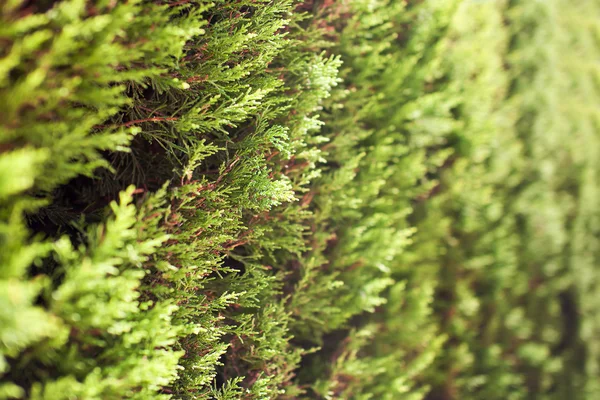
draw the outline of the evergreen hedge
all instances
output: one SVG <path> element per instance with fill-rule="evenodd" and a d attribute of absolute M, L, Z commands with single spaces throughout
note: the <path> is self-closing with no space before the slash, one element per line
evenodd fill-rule
<path fill-rule="evenodd" d="M 518 0 L 479 1 L 457 0 L 285 0 L 45 1 L 7 0 L 0 4 L 0 396 L 4 399 L 441 399 L 596 399 L 600 393 L 598 332 L 598 172 L 598 74 L 592 56 L 598 52 L 600 6 L 594 0 L 530 2 Z"/>

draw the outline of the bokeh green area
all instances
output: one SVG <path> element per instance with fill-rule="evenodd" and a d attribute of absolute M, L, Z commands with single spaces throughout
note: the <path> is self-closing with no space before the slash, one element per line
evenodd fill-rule
<path fill-rule="evenodd" d="M 600 3 L 595 0 L 386 0 L 44 1 L 7 0 L 0 3 L 0 399 L 487 399 L 600 399 L 599 175 Z"/>

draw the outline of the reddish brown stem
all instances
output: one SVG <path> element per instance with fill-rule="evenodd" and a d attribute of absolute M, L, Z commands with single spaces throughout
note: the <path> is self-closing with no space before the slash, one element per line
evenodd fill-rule
<path fill-rule="evenodd" d="M 174 3 L 168 3 L 167 5 L 170 7 L 174 7 L 180 5 L 187 4 L 192 0 L 181 0 Z"/>
<path fill-rule="evenodd" d="M 112 128 L 123 127 L 127 127 L 138 124 L 148 122 L 154 122 L 175 121 L 179 119 L 175 117 L 153 117 L 149 118 L 141 119 L 129 121 L 122 124 L 110 125 L 98 125 L 95 127 L 99 128 L 114 127 Z"/>

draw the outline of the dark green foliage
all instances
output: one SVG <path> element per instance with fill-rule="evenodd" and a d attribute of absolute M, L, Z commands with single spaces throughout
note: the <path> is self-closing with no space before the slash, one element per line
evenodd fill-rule
<path fill-rule="evenodd" d="M 0 398 L 65 399 L 265 399 L 332 398 L 355 399 L 594 399 L 598 396 L 597 239 L 597 72 L 583 54 L 596 54 L 598 45 L 598 7 L 590 0 L 570 8 L 564 0 L 542 2 L 434 0 L 416 1 L 373 0 L 323 1 L 264 0 L 214 1 L 11 1 L 0 6 Z"/>

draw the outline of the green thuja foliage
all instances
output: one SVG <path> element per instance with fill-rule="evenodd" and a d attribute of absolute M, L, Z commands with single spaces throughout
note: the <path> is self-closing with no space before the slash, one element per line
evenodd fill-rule
<path fill-rule="evenodd" d="M 348 91 L 339 95 L 345 101 L 325 127 L 338 125 L 347 109 L 351 122 L 339 130 L 341 138 L 332 140 L 332 147 L 350 142 L 340 157 L 352 157 L 352 151 L 370 140 L 382 122 L 386 135 L 348 161 L 349 172 L 341 168 L 332 171 L 331 180 L 345 177 L 344 201 L 332 218 L 337 229 L 335 235 L 326 236 L 328 265 L 353 254 L 347 242 L 359 249 L 360 262 L 349 263 L 336 275 L 338 291 L 366 279 L 370 256 L 404 248 L 375 265 L 398 283 L 385 292 L 386 304 L 377 306 L 375 316 L 359 318 L 381 323 L 381 331 L 373 334 L 372 325 L 365 331 L 372 343 L 351 334 L 333 354 L 326 352 L 314 362 L 317 377 L 330 370 L 330 378 L 320 378 L 312 390 L 326 398 L 511 398 L 594 398 L 596 356 L 583 349 L 596 346 L 590 336 L 581 339 L 583 323 L 591 333 L 593 316 L 579 317 L 593 300 L 573 297 L 580 291 L 571 281 L 582 272 L 581 254 L 591 254 L 575 244 L 573 218 L 582 186 L 590 197 L 593 183 L 578 183 L 581 170 L 594 171 L 589 161 L 595 157 L 578 154 L 578 144 L 563 149 L 567 125 L 578 121 L 568 132 L 595 144 L 594 135 L 580 126 L 586 118 L 547 106 L 561 102 L 547 100 L 551 88 L 565 87 L 560 97 L 576 100 L 583 91 L 590 97 L 590 83 L 576 86 L 560 78 L 584 76 L 548 58 L 531 57 L 537 50 L 549 53 L 547 31 L 582 18 L 581 9 L 561 19 L 558 4 L 521 6 L 505 3 L 462 2 L 444 9 L 436 2 L 407 5 L 403 14 L 419 21 L 413 33 L 401 38 L 404 50 L 421 49 L 412 60 L 409 53 L 392 62 L 395 68 L 387 68 L 371 45 L 368 58 L 359 43 L 336 51 L 346 56 L 345 64 L 355 68 L 349 76 Z M 378 203 L 382 205 L 388 188 L 393 190 L 392 210 L 401 209 L 402 193 L 407 195 L 405 215 L 393 221 L 394 211 L 387 209 L 382 220 L 396 228 L 413 225 L 417 230 L 400 245 L 381 248 L 373 253 L 357 244 L 375 238 L 374 245 L 393 243 L 391 232 L 372 223 L 362 226 Z M 403 20 L 391 11 L 394 4 L 380 3 L 380 16 L 371 2 L 362 16 L 358 1 L 355 18 L 363 25 L 372 20 L 378 29 L 391 29 L 384 20 Z M 428 368 L 411 373 L 405 350 L 415 345 L 415 337 L 433 346 L 420 358 Z M 586 25 L 577 28 L 573 25 L 565 28 L 579 40 L 551 40 L 554 56 L 581 41 L 591 46 Z M 423 308 L 411 318 L 402 315 L 405 290 L 414 287 L 421 292 Z M 359 190 L 376 187 L 377 182 L 386 182 L 354 217 L 344 211 L 358 208 L 364 195 Z M 338 26 L 341 45 L 359 29 L 350 23 Z M 392 53 L 375 31 L 355 36 L 368 43 L 370 38 Z M 393 143 L 394 157 L 377 173 L 377 163 L 386 160 L 385 143 Z M 593 292 L 594 261 L 588 261 L 588 293 Z M 360 64 L 364 62 L 373 73 L 361 86 Z M 343 241 L 343 225 L 361 232 Z M 350 20 L 351 6 L 332 11 L 332 15 L 345 12 L 344 24 Z M 421 76 L 423 85 L 413 103 L 406 96 L 418 89 Z M 438 17 L 429 26 L 414 16 Z M 595 237 L 584 227 L 578 239 Z M 401 181 L 386 181 L 386 173 L 401 177 Z M 332 190 L 324 191 L 328 194 L 314 197 L 317 206 Z M 410 80 L 402 81 L 404 71 L 414 74 Z M 429 33 L 439 45 L 426 44 Z M 411 389 L 423 381 L 429 388 Z M 531 88 L 539 78 L 539 93 Z M 365 181 L 352 185 L 363 173 Z M 350 109 L 355 92 L 357 107 Z M 339 357 L 340 364 L 325 366 Z M 398 98 L 402 105 L 388 107 Z M 327 345 L 340 340 L 337 333 Z M 365 291 L 349 290 L 364 297 Z M 398 125 L 402 135 L 394 136 Z M 391 385 L 397 377 L 400 385 Z"/>
<path fill-rule="evenodd" d="M 1 341 L 2 398 L 108 398 L 117 396 L 148 397 L 174 378 L 179 354 L 170 348 L 180 331 L 169 324 L 173 308 L 168 302 L 153 307 L 152 303 L 140 301 L 138 288 L 145 271 L 139 267 L 164 239 L 164 233 L 146 237 L 137 231 L 148 229 L 138 224 L 138 212 L 131 203 L 132 190 L 123 193 L 120 203 L 112 206 L 115 218 L 98 225 L 78 221 L 80 215 L 51 202 L 52 190 L 78 176 L 90 176 L 98 167 L 110 167 L 101 151 L 124 151 L 136 130 L 130 126 L 114 128 L 104 123 L 130 101 L 123 93 L 127 85 L 157 80 L 172 87 L 176 85 L 160 76 L 172 66 L 185 41 L 202 33 L 196 16 L 179 26 L 163 24 L 176 14 L 165 6 L 143 6 L 138 2 L 119 3 L 103 2 L 93 5 L 80 1 L 66 1 L 51 5 L 9 1 L 1 5 L 0 99 L 2 112 L 0 128 L 1 213 L 0 262 L 2 310 Z M 70 239 L 62 234 L 64 228 L 71 232 Z"/>
<path fill-rule="evenodd" d="M 70 17 L 86 25 L 105 10 L 104 24 L 113 24 L 118 35 L 99 34 L 99 48 L 123 55 L 123 60 L 99 56 L 107 71 L 89 71 L 104 80 L 114 99 L 104 114 L 100 98 L 88 104 L 66 95 L 67 103 L 53 104 L 56 112 L 47 118 L 52 123 L 75 123 L 81 115 L 90 116 L 90 126 L 79 123 L 80 135 L 91 144 L 87 148 L 67 137 L 75 134 L 68 126 L 64 128 L 65 142 L 86 154 L 55 161 L 79 169 L 46 185 L 36 185 L 37 169 L 30 166 L 28 180 L 9 180 L 8 164 L 18 156 L 39 165 L 50 148 L 29 138 L 6 135 L 6 184 L 15 195 L 28 190 L 32 198 L 45 202 L 23 208 L 24 195 L 6 206 L 6 215 L 13 216 L 5 237 L 15 240 L 11 233 L 23 232 L 14 247 L 20 250 L 31 239 L 29 259 L 20 257 L 16 278 L 32 284 L 18 305 L 46 316 L 28 337 L 22 322 L 7 327 L 7 337 L 21 337 L 6 341 L 6 397 L 33 396 L 51 398 L 58 395 L 77 398 L 230 396 L 234 393 L 263 398 L 277 396 L 287 390 L 298 394 L 291 381 L 303 350 L 290 345 L 289 316 L 282 290 L 286 273 L 279 264 L 305 249 L 302 223 L 309 214 L 300 207 L 288 207 L 318 173 L 315 163 L 323 161 L 317 146 L 325 140 L 318 136 L 318 106 L 337 82 L 338 58 L 305 50 L 300 37 L 313 34 L 305 29 L 306 14 L 293 15 L 295 6 L 291 1 L 199 4 L 195 2 L 129 3 L 117 12 L 114 4 L 75 8 L 65 2 L 34 9 L 20 3 L 6 9 L 6 20 L 21 22 L 20 16 L 43 21 L 70 9 Z M 139 186 L 125 193 L 138 196 L 135 228 L 127 224 L 110 229 L 124 238 L 104 243 L 109 227 L 102 210 L 131 183 Z M 72 51 L 71 68 L 59 63 L 61 73 L 77 74 L 79 52 Z M 153 361 L 143 349 L 156 349 L 156 357 L 164 355 L 161 373 L 155 373 Z M 41 128 L 45 119 L 37 115 L 19 116 L 25 122 Z M 17 75 L 6 81 L 5 100 L 20 82 Z M 98 259 L 99 267 L 85 260 L 97 251 L 108 259 Z M 139 18 L 140 25 L 128 25 L 135 33 L 124 31 L 123 23 Z M 51 356 L 36 348 L 67 349 Z M 53 87 L 62 81 L 54 76 L 43 81 Z M 152 248 L 142 252 L 146 237 L 153 242 Z M 89 35 L 82 37 L 82 43 L 95 43 Z M 2 253 L 14 258 L 20 255 L 12 250 Z M 90 308 L 91 316 L 85 317 L 80 308 Z M 80 342 L 83 349 L 79 358 L 74 354 Z M 91 99 L 97 92 L 81 88 Z M 127 255 L 138 269 L 130 271 Z M 120 370 L 112 374 L 111 359 Z M 28 231 L 46 235 L 30 238 Z M 73 33 L 81 30 L 70 26 L 65 29 Z M 163 336 L 160 326 L 170 327 Z M 45 326 L 57 325 L 56 332 Z"/>
<path fill-rule="evenodd" d="M 572 6 L 565 1 L 369 0 L 313 1 L 281 0 L 42 1 L 8 0 L 0 8 L 0 398 L 65 399 L 539 399 L 594 399 L 598 396 L 597 249 L 597 72 L 584 55 L 596 53 L 598 45 L 597 5 L 591 0 Z"/>
<path fill-rule="evenodd" d="M 597 375 L 598 356 L 596 340 L 592 338 L 598 327 L 595 311 L 597 258 L 595 248 L 596 215 L 593 198 L 598 186 L 591 182 L 598 169 L 595 153 L 597 138 L 596 126 L 597 118 L 590 106 L 597 101 L 596 73 L 590 67 L 588 57 L 597 51 L 597 25 L 591 21 L 599 10 L 595 2 L 583 2 L 564 13 L 564 3 L 556 2 L 534 6 L 517 2 L 511 15 L 514 25 L 514 55 L 511 61 L 524 74 L 515 77 L 515 93 L 513 101 L 525 111 L 516 125 L 524 140 L 527 154 L 535 161 L 525 170 L 529 179 L 515 207 L 523 221 L 522 227 L 524 234 L 532 238 L 521 249 L 522 259 L 527 261 L 539 293 L 537 301 L 532 301 L 526 310 L 535 322 L 533 333 L 546 347 L 546 351 L 562 369 L 550 372 L 534 357 L 527 363 L 540 371 L 541 383 L 533 383 L 532 390 L 558 398 L 593 398 L 598 396 Z M 536 44 L 543 41 L 538 50 L 543 63 L 535 63 L 523 55 Z M 536 29 L 525 28 L 524 23 L 534 13 L 540 15 Z M 524 91 L 522 75 L 532 76 L 529 89 Z M 518 40 L 521 31 L 528 41 Z"/>
<path fill-rule="evenodd" d="M 167 238 L 164 234 L 147 235 L 143 232 L 158 233 L 150 228 L 155 222 L 145 220 L 132 203 L 133 186 L 122 194 L 119 202 L 111 202 L 112 215 L 103 224 L 78 227 L 86 242 L 79 244 L 65 236 L 53 241 L 37 241 L 21 250 L 21 258 L 17 252 L 3 252 L 3 267 L 16 267 L 29 259 L 35 264 L 30 273 L 35 274 L 32 279 L 3 268 L 3 300 L 4 308 L 2 329 L 3 377 L 9 381 L 2 385 L 2 398 L 19 398 L 23 397 L 45 399 L 80 398 L 112 398 L 116 397 L 147 398 L 173 379 L 180 354 L 171 349 L 183 329 L 172 326 L 171 322 L 174 306 L 171 302 L 156 303 L 141 296 L 139 288 L 146 271 L 141 266 L 148 258 Z M 50 274 L 43 274 L 42 256 L 55 266 Z M 19 226 L 13 223 L 13 230 L 5 235 L 10 238 Z M 3 241 L 6 250 L 10 242 L 22 237 Z M 143 220 L 151 224 L 142 226 Z M 155 197 L 151 202 L 161 200 Z"/>

